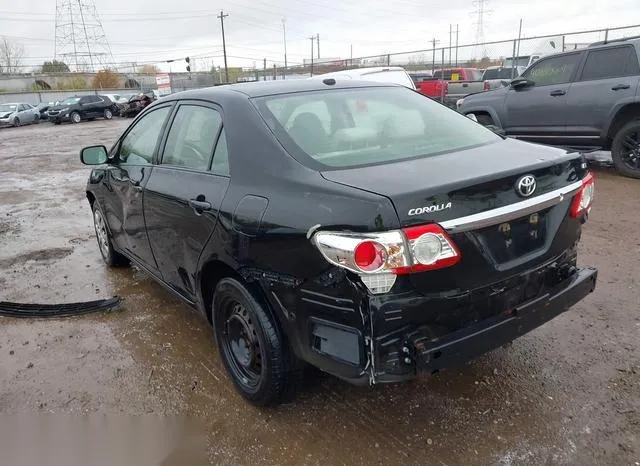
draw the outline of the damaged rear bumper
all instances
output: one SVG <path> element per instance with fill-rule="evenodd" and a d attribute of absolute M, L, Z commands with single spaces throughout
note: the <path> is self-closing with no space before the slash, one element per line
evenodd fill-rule
<path fill-rule="evenodd" d="M 572 273 L 553 285 L 545 288 L 533 298 L 512 306 L 508 300 L 489 301 L 491 316 L 474 319 L 474 323 L 452 330 L 457 319 L 459 327 L 461 308 L 471 306 L 475 315 L 484 304 L 486 296 L 451 297 L 437 300 L 415 293 L 404 293 L 386 301 L 371 312 L 370 325 L 357 329 L 312 319 L 309 327 L 311 352 L 315 354 L 309 362 L 334 375 L 355 384 L 388 383 L 411 379 L 421 372 L 433 373 L 450 366 L 461 364 L 518 338 L 566 311 L 595 289 L 598 271 L 592 268 L 574 269 Z"/>

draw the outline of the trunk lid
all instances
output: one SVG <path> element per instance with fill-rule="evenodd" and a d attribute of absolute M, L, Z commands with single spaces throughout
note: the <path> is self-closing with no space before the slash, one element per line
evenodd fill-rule
<path fill-rule="evenodd" d="M 429 272 L 414 274 L 409 277 L 418 289 L 438 291 L 473 288 L 495 282 L 557 256 L 572 248 L 579 235 L 579 221 L 567 222 L 571 196 L 561 201 L 531 209 L 520 217 L 506 220 L 498 218 L 489 220 L 469 228 L 455 229 L 456 222 L 461 218 L 496 209 L 504 208 L 522 202 L 537 203 L 537 198 L 579 182 L 586 172 L 581 155 L 554 148 L 508 139 L 498 142 L 462 151 L 389 164 L 344 170 L 325 171 L 321 175 L 328 180 L 385 196 L 393 203 L 402 227 L 435 222 L 451 229 L 451 236 L 462 252 L 462 260 L 455 266 L 440 270 L 435 274 Z M 537 185 L 530 197 L 519 194 L 515 184 L 525 175 L 534 175 Z"/>

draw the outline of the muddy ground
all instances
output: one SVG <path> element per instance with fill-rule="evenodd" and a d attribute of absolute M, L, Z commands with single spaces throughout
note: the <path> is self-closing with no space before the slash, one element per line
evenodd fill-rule
<path fill-rule="evenodd" d="M 245 404 L 227 379 L 212 340 L 212 332 L 204 321 L 138 270 L 130 269 L 108 270 L 102 265 L 83 188 L 89 171 L 79 163 L 78 148 L 91 143 L 110 144 L 129 121 L 113 120 L 58 126 L 46 124 L 0 130 L 0 300 L 32 302 L 68 302 L 120 295 L 126 299 L 122 311 L 64 319 L 20 320 L 0 317 L 0 413 L 59 413 L 156 414 L 201 417 L 210 435 L 211 460 L 219 464 L 594 464 L 637 465 L 640 460 L 640 241 L 640 181 L 621 177 L 610 171 L 598 169 L 596 203 L 583 234 L 580 262 L 600 268 L 597 291 L 567 313 L 527 335 L 464 366 L 401 385 L 359 389 L 328 376 L 313 375 L 294 403 L 263 411 Z"/>

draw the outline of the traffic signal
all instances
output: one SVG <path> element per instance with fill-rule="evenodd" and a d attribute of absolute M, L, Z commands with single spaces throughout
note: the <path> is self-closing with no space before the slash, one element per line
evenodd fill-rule
<path fill-rule="evenodd" d="M 186 68 L 187 72 L 190 72 L 191 71 L 190 64 L 190 57 L 186 57 L 185 60 L 187 64 Z"/>

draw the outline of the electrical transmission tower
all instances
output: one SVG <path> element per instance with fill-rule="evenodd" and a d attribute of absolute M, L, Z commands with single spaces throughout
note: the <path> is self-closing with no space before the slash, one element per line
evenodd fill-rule
<path fill-rule="evenodd" d="M 110 47 L 96 9 L 94 0 L 56 0 L 55 43 L 55 59 L 65 62 L 68 66 L 76 71 L 96 71 L 114 67 L 114 62 Z"/>
<path fill-rule="evenodd" d="M 476 7 L 475 11 L 472 13 L 476 18 L 476 33 L 475 42 L 476 44 L 473 52 L 475 57 L 483 58 L 487 56 L 487 52 L 485 43 L 484 32 L 485 20 L 487 16 L 491 14 L 492 10 L 487 9 L 488 0 L 474 0 L 473 3 Z M 478 57 L 478 52 L 480 52 L 480 56 Z"/>

